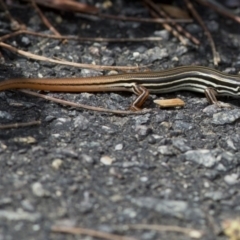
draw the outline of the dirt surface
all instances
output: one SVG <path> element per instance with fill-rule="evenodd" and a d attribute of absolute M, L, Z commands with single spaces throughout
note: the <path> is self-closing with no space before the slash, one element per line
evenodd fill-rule
<path fill-rule="evenodd" d="M 234 105 L 231 109 L 220 109 L 210 105 L 202 94 L 187 92 L 177 92 L 160 96 L 152 95 L 143 107 L 154 110 L 150 113 L 137 116 L 121 116 L 74 109 L 25 95 L 17 91 L 1 91 L 0 124 L 41 120 L 41 125 L 0 131 L 0 240 L 23 239 L 92 239 L 85 236 L 78 237 L 68 234 L 52 233 L 50 229 L 54 225 L 83 227 L 140 239 L 190 239 L 189 235 L 172 232 L 131 229 L 125 225 L 138 224 L 159 224 L 185 227 L 200 230 L 203 234 L 200 239 L 227 239 L 222 233 L 221 222 L 235 219 L 240 213 L 239 171 L 240 155 L 240 101 L 232 98 L 221 98 L 222 101 Z M 199 47 L 181 45 L 179 41 L 156 24 L 131 23 L 100 19 L 69 13 L 61 13 L 44 8 L 44 12 L 58 30 L 63 34 L 96 37 L 142 37 L 161 36 L 163 40 L 156 42 L 137 42 L 115 43 L 79 42 L 69 41 L 64 45 L 59 40 L 44 39 L 23 35 L 9 39 L 5 42 L 23 50 L 48 57 L 83 63 L 92 63 L 106 65 L 151 65 L 150 69 L 154 71 L 185 65 L 200 65 L 213 67 L 211 50 L 199 25 L 195 23 L 185 24 L 185 28 L 202 42 Z M 240 25 L 205 8 L 197 7 L 213 36 L 221 59 L 220 70 L 236 74 L 240 69 Z M 0 75 L 1 79 L 20 77 L 68 77 L 102 75 L 107 73 L 30 60 L 6 50 L 1 49 L 8 67 L 2 65 Z M 75 94 L 63 93 L 46 93 L 49 95 L 76 102 L 113 109 L 127 109 L 136 97 L 132 94 L 120 93 Z M 117 1 L 116 5 L 106 11 L 110 14 L 149 17 L 147 10 L 137 1 Z M 49 33 L 39 18 L 29 6 L 23 8 L 15 7 L 10 11 L 32 30 Z M 168 98 L 179 97 L 187 103 L 183 109 L 161 110 L 153 104 L 153 100 L 160 97 Z M 7 20 L 1 16 L 2 35 L 10 32 L 10 26 Z"/>

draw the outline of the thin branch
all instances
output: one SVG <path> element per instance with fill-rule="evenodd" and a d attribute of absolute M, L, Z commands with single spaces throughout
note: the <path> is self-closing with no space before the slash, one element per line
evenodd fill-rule
<path fill-rule="evenodd" d="M 98 8 L 92 5 L 81 3 L 74 0 L 34 0 L 40 5 L 47 6 L 47 7 L 61 10 L 61 11 L 80 12 L 85 12 L 93 14 L 97 14 L 98 12 Z"/>
<path fill-rule="evenodd" d="M 43 99 L 64 105 L 76 108 L 80 108 L 89 110 L 94 111 L 106 113 L 110 113 L 122 115 L 138 115 L 145 114 L 151 112 L 151 110 L 144 109 L 144 110 L 138 112 L 119 110 L 112 110 L 104 108 L 91 106 L 78 103 L 76 103 L 64 100 L 49 96 L 41 94 L 28 90 L 19 90 L 19 91 L 27 94 L 33 96 L 43 98 Z"/>
<path fill-rule="evenodd" d="M 171 22 L 173 23 L 169 23 L 178 31 L 178 33 L 182 34 L 187 38 L 191 40 L 194 44 L 199 45 L 200 43 L 200 41 L 191 34 L 185 30 L 182 26 L 175 22 Z M 150 0 L 145 0 L 145 2 L 151 6 L 157 13 L 168 20 L 170 20 L 171 19 L 167 13 L 163 10 L 162 11 L 161 7 L 155 4 Z"/>
<path fill-rule="evenodd" d="M 29 126 L 40 125 L 41 123 L 41 121 L 32 121 L 30 122 L 22 123 L 18 123 L 6 124 L 0 125 L 0 130 L 2 130 L 12 128 L 28 127 Z"/>
<path fill-rule="evenodd" d="M 198 238 L 202 237 L 203 233 L 200 231 L 195 229 L 179 227 L 179 226 L 160 225 L 155 225 L 143 224 L 136 224 L 132 225 L 128 225 L 128 227 L 132 229 L 149 230 L 154 230 L 160 232 L 175 232 L 185 234 L 193 238 Z"/>
<path fill-rule="evenodd" d="M 106 66 L 89 64 L 85 64 L 72 62 L 61 60 L 57 60 L 38 55 L 18 49 L 12 46 L 2 42 L 0 42 L 0 47 L 3 47 L 17 54 L 24 56 L 28 58 L 37 60 L 42 61 L 58 64 L 66 65 L 76 67 L 89 69 L 102 70 L 121 70 L 125 71 L 130 70 L 139 70 L 140 67 L 136 66 L 137 67 L 119 66 Z"/>
<path fill-rule="evenodd" d="M 18 30 L 20 31 L 13 32 L 0 37 L 0 42 L 7 40 L 9 38 L 14 37 L 21 34 L 26 34 L 30 35 L 44 38 L 48 38 L 62 40 L 67 39 L 67 40 L 91 42 L 135 42 L 154 41 L 159 41 L 163 39 L 160 37 L 153 37 L 133 38 L 103 38 L 99 37 L 95 38 L 88 37 L 68 36 L 63 36 L 65 35 L 59 36 L 49 34 L 39 33 L 28 30 Z"/>
<path fill-rule="evenodd" d="M 57 36 L 61 36 L 61 35 L 52 25 L 49 21 L 44 15 L 40 9 L 38 7 L 35 1 L 36 0 L 30 0 L 32 5 L 38 14 L 41 19 L 48 29 L 52 32 Z"/>
<path fill-rule="evenodd" d="M 239 23 L 240 23 L 240 17 L 235 15 L 230 11 L 222 6 L 218 3 L 217 5 L 215 2 L 216 1 L 208 0 L 209 1 L 203 0 L 194 0 L 196 1 L 203 5 L 204 5 L 211 8 L 221 14 L 228 17 L 229 18 L 230 18 Z"/>
<path fill-rule="evenodd" d="M 0 0 L 0 4 L 2 7 L 4 11 L 5 16 L 6 16 L 11 23 L 11 29 L 15 31 L 16 30 L 18 30 L 25 27 L 23 26 L 16 21 L 12 16 L 3 0 Z"/>
<path fill-rule="evenodd" d="M 192 4 L 189 0 L 184 0 L 188 8 L 196 19 L 203 29 L 207 37 L 212 50 L 213 58 L 214 65 L 217 66 L 220 61 L 220 57 L 216 49 L 215 44 L 210 32 L 209 31 L 200 16 L 194 8 Z"/>
<path fill-rule="evenodd" d="M 173 28 L 168 24 L 166 23 L 162 23 L 162 26 L 168 31 L 174 35 L 172 36 L 174 36 L 179 39 L 179 40 L 183 45 L 187 45 L 187 42 L 185 38 L 181 35 Z M 149 10 L 151 14 L 154 18 L 158 18 L 160 13 L 159 13 L 157 5 L 150 0 L 144 0 L 145 3 Z M 154 10 L 154 11 L 152 10 L 153 8 Z"/>
<path fill-rule="evenodd" d="M 146 23 L 180 23 L 190 23 L 194 20 L 190 19 L 173 19 L 157 18 L 153 19 L 149 18 L 139 18 L 135 17 L 117 16 L 105 14 L 100 14 L 100 13 L 95 17 L 111 19 L 121 21 L 139 22 Z M 82 14 L 80 15 L 87 16 L 86 14 Z"/>
<path fill-rule="evenodd" d="M 136 240 L 135 238 L 122 236 L 119 235 L 102 232 L 90 229 L 83 228 L 77 227 L 58 226 L 57 226 L 54 226 L 50 229 L 54 232 L 62 233 L 66 233 L 78 235 L 86 235 L 98 238 L 106 239 L 111 240 Z"/>

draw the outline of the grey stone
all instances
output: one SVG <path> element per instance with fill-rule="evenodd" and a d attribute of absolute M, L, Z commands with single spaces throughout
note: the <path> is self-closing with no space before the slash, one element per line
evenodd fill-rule
<path fill-rule="evenodd" d="M 197 208 L 189 206 L 189 205 L 186 201 L 170 200 L 163 200 L 155 198 L 149 197 L 142 197 L 138 198 L 130 198 L 130 201 L 137 206 L 153 210 L 167 216 L 171 216 L 176 217 L 182 219 L 190 219 L 194 216 L 195 217 L 202 218 L 204 214 L 203 214 L 201 210 Z"/>
<path fill-rule="evenodd" d="M 218 161 L 214 155 L 212 151 L 206 149 L 203 149 L 199 150 L 192 150 L 188 151 L 185 153 L 184 154 L 186 160 L 195 162 L 208 168 L 210 168 L 214 166 Z"/>
<path fill-rule="evenodd" d="M 233 110 L 222 112 L 217 113 L 213 115 L 213 117 L 212 124 L 217 125 L 223 125 L 233 123 L 237 120 L 240 119 L 240 110 L 238 109 L 233 109 Z"/>

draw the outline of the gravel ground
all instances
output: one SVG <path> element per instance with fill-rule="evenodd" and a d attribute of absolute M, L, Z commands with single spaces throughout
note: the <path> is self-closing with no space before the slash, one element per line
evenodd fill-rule
<path fill-rule="evenodd" d="M 220 109 L 208 104 L 203 95 L 189 92 L 178 92 L 160 96 L 152 95 L 144 107 L 154 111 L 143 115 L 121 116 L 74 109 L 25 95 L 17 91 L 1 91 L 0 124 L 41 120 L 41 125 L 0 131 L 0 240 L 23 239 L 93 239 L 88 236 L 77 237 L 69 234 L 52 233 L 50 229 L 54 225 L 83 227 L 140 239 L 190 239 L 190 236 L 173 232 L 132 229 L 125 225 L 135 224 L 166 225 L 186 227 L 200 230 L 204 234 L 199 239 L 227 239 L 222 233 L 221 223 L 228 219 L 232 220 L 239 216 L 240 210 L 239 174 L 240 152 L 240 100 L 229 98 L 220 99 L 234 106 L 230 109 Z M 48 57 L 63 59 L 75 62 L 109 65 L 151 65 L 150 70 L 166 69 L 183 65 L 200 65 L 213 67 L 211 50 L 199 25 L 195 23 L 185 24 L 185 28 L 201 41 L 201 47 L 186 47 L 156 24 L 145 24 L 96 19 L 92 17 L 87 18 L 77 14 L 65 13 L 44 9 L 45 14 L 62 34 L 97 37 L 137 37 L 162 36 L 162 42 L 119 43 L 73 42 L 62 44 L 57 40 L 44 39 L 23 35 L 9 39 L 7 43 L 23 50 Z M 218 69 L 236 74 L 240 69 L 240 25 L 200 6 L 198 9 L 213 36 L 222 61 Z M 107 73 L 30 60 L 1 49 L 8 66 L 1 67 L 1 79 L 16 77 L 68 77 L 102 75 Z M 76 102 L 113 109 L 127 109 L 135 98 L 132 94 L 120 93 L 75 94 L 47 93 L 49 95 Z M 19 8 L 15 7 L 11 11 L 32 30 L 48 33 L 38 17 L 30 7 Z M 148 13 L 138 1 L 132 2 L 117 1 L 116 5 L 107 12 L 114 14 L 148 17 Z M 170 98 L 179 97 L 186 102 L 186 107 L 179 109 L 161 110 L 151 102 L 158 97 Z M 0 21 L 3 35 L 11 30 L 8 21 L 1 16 Z"/>

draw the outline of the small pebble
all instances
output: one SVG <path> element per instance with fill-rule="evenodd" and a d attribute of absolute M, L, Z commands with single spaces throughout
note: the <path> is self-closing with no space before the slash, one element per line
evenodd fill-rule
<path fill-rule="evenodd" d="M 111 165 L 113 161 L 114 160 L 110 157 L 105 155 L 106 156 L 102 156 L 100 160 L 100 162 L 104 164 L 105 165 Z"/>

